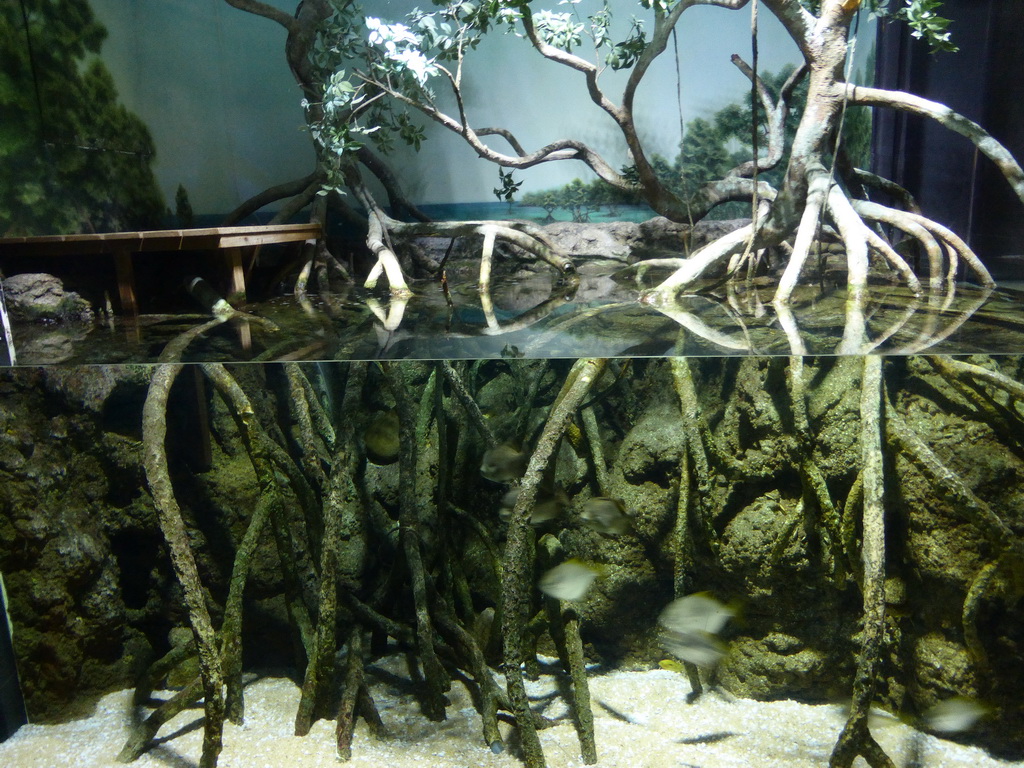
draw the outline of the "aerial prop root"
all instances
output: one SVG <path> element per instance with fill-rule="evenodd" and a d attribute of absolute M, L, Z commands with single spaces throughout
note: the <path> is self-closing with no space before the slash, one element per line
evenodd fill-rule
<path fill-rule="evenodd" d="M 846 250 L 848 285 L 856 293 L 867 286 L 870 254 L 880 255 L 915 294 L 921 293 L 921 283 L 903 256 L 868 223 L 877 222 L 894 227 L 919 242 L 929 257 L 929 281 L 932 286 L 955 277 L 960 261 L 967 265 L 981 284 L 988 287 L 996 285 L 989 272 L 967 244 L 950 229 L 920 214 L 895 209 L 872 202 L 850 198 L 839 186 L 831 183 L 828 174 L 820 163 L 815 162 L 808 165 L 808 193 L 798 222 L 792 232 L 793 246 L 774 298 L 776 305 L 789 302 L 812 247 L 828 221 L 833 224 Z M 675 267 L 675 272 L 643 296 L 643 301 L 654 304 L 671 304 L 677 294 L 705 276 L 712 267 L 744 250 L 753 237 L 753 247 L 762 248 L 785 242 L 786 234 L 771 233 L 766 225 L 770 217 L 764 216 L 756 230 L 752 224 L 748 224 L 709 243 L 685 259 L 666 259 L 637 262 L 638 271 L 653 267 Z M 943 250 L 947 262 L 943 268 Z"/>
<path fill-rule="evenodd" d="M 867 201 L 853 201 L 854 208 L 861 216 L 894 226 L 919 240 L 928 251 L 928 237 L 944 246 L 949 258 L 949 263 L 946 277 L 950 280 L 954 279 L 958 266 L 958 259 L 962 259 L 973 272 L 982 285 L 988 287 L 995 287 L 995 282 L 984 265 L 965 242 L 952 230 L 924 216 L 906 211 L 901 211 Z M 936 281 L 938 269 L 933 267 L 931 279 Z M 933 251 L 928 252 L 931 261 Z"/>

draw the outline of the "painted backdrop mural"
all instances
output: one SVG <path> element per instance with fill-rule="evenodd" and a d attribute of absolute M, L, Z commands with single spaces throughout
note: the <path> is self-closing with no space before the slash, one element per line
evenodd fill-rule
<path fill-rule="evenodd" d="M 0 133 L 0 234 L 27 234 L 143 228 L 169 222 L 209 224 L 266 188 L 305 177 L 316 167 L 301 101 L 304 96 L 287 67 L 283 27 L 222 0 L 5 0 L 0 11 L 0 100 L 5 114 Z M 711 171 L 743 146 L 748 81 L 728 60 L 733 52 L 750 58 L 749 16 L 711 7 L 693 8 L 674 43 L 674 55 L 661 57 L 638 96 L 644 138 L 662 155 L 665 170 L 683 179 Z M 494 34 L 474 52 L 464 91 L 475 121 L 510 127 L 526 145 L 537 146 L 571 135 L 586 141 L 615 162 L 628 161 L 608 117 L 590 103 L 575 75 L 542 59 L 513 35 Z M 386 159 L 399 176 L 410 199 L 421 204 L 496 202 L 492 190 L 500 184 L 493 166 L 477 159 L 458 138 L 426 124 L 421 149 L 397 145 Z M 517 201 L 540 203 L 593 184 L 584 167 L 559 163 L 517 174 Z M 795 63 L 798 53 L 770 13 L 760 15 L 760 72 L 777 77 Z M 399 23 L 416 3 L 396 0 L 369 0 L 363 4 L 363 15 Z M 859 69 L 864 71 L 873 36 L 870 30 L 861 34 Z M 258 5 L 296 14 L 296 0 L 272 0 Z M 612 2 L 617 17 L 628 23 L 631 4 Z M 585 0 L 576 7 L 584 15 L 601 6 Z M 608 70 L 601 76 L 612 82 L 622 74 Z"/>

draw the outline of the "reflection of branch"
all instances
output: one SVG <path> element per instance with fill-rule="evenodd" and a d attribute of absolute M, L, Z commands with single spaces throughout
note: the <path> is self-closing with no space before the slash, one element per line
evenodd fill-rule
<path fill-rule="evenodd" d="M 393 297 L 386 310 L 378 300 L 372 297 L 367 297 L 366 302 L 367 306 L 377 318 L 385 330 L 390 332 L 395 331 L 399 328 L 404 317 L 404 313 L 408 303 L 408 297 Z"/>
<path fill-rule="evenodd" d="M 560 307 L 572 301 L 574 294 L 556 291 L 545 300 L 536 306 L 522 313 L 513 320 L 502 325 L 498 325 L 497 320 L 493 318 L 493 309 L 488 318 L 488 328 L 481 330 L 484 335 L 491 336 L 520 331 L 532 326 L 549 315 Z M 490 303 L 490 296 L 489 292 L 481 294 L 481 300 Z M 485 303 L 485 315 L 488 314 Z"/>
<path fill-rule="evenodd" d="M 657 310 L 671 319 L 690 332 L 722 348 L 750 352 L 754 351 L 745 332 L 743 341 L 738 341 L 728 334 L 711 328 L 708 324 L 693 313 L 682 309 L 677 303 L 654 305 Z"/>
<path fill-rule="evenodd" d="M 960 328 L 985 303 L 992 292 L 994 288 L 988 287 L 981 289 L 977 298 L 967 307 L 959 312 L 952 322 L 940 332 L 926 333 L 920 334 L 914 342 L 909 343 L 894 351 L 897 354 L 916 354 L 937 344 L 947 338 Z"/>

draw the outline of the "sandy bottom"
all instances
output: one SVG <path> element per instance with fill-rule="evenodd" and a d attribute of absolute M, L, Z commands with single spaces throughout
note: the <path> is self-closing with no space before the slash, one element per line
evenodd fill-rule
<path fill-rule="evenodd" d="M 636 672 L 618 671 L 591 677 L 599 763 L 604 768 L 824 768 L 844 721 L 837 706 L 802 704 L 790 701 L 763 703 L 710 693 L 690 705 L 685 698 L 690 689 L 683 675 L 663 670 Z M 371 666 L 372 691 L 390 735 L 386 740 L 373 740 L 362 721 L 357 726 L 350 765 L 356 768 L 517 768 L 522 765 L 511 748 L 495 755 L 483 743 L 480 721 L 463 686 L 454 683 L 447 721 L 435 724 L 421 716 L 396 661 Z M 246 687 L 246 722 L 241 728 L 226 723 L 221 768 L 318 768 L 336 765 L 333 722 L 320 720 L 303 739 L 291 734 L 300 691 L 288 678 L 255 676 Z M 133 721 L 130 690 L 104 696 L 90 718 L 59 725 L 27 725 L 0 746 L 0 766 L 7 768 L 51 768 L 62 765 L 90 768 L 113 767 Z M 1000 761 L 979 750 L 924 735 L 893 719 L 873 728 L 874 735 L 898 765 L 907 765 L 910 745 L 916 739 L 920 747 L 918 765 L 929 768 L 968 766 L 983 768 L 1024 764 Z M 202 747 L 201 709 L 185 711 L 163 729 L 158 744 L 134 764 L 140 768 L 195 768 Z M 575 768 L 583 765 L 574 729 L 568 720 L 540 734 L 550 768 Z M 546 677 L 528 684 L 529 693 L 543 713 L 554 718 L 565 713 L 554 678 Z M 507 740 L 512 729 L 503 723 L 503 736 Z M 632 721 L 615 717 L 603 704 Z"/>

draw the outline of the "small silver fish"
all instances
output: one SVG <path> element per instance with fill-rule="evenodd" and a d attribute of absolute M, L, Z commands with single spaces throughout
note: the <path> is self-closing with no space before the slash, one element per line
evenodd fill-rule
<path fill-rule="evenodd" d="M 975 700 L 964 697 L 954 697 L 938 703 L 931 707 L 923 713 L 922 720 L 927 729 L 943 733 L 955 733 L 969 730 L 980 719 L 989 713 L 990 708 Z"/>
<path fill-rule="evenodd" d="M 561 600 L 568 600 L 573 601 L 582 599 L 586 594 L 599 574 L 600 570 L 592 565 L 576 559 L 571 559 L 547 571 L 541 578 L 538 586 L 540 590 L 549 596 Z"/>
<path fill-rule="evenodd" d="M 586 502 L 581 513 L 581 518 L 585 525 L 593 530 L 606 535 L 621 535 L 626 533 L 632 528 L 624 506 L 619 500 L 607 497 L 593 497 Z"/>
<path fill-rule="evenodd" d="M 552 493 L 539 492 L 530 520 L 531 525 L 540 526 L 563 515 L 570 503 L 569 499 L 560 487 L 556 487 Z M 504 522 L 509 521 L 521 489 L 517 486 L 508 490 L 503 496 L 498 513 L 500 519 Z"/>
<path fill-rule="evenodd" d="M 699 631 L 718 635 L 729 619 L 736 615 L 736 610 L 722 603 L 704 592 L 684 596 L 672 602 L 664 609 L 659 618 L 659 623 L 673 632 L 685 634 Z"/>
<path fill-rule="evenodd" d="M 510 443 L 505 443 L 485 452 L 483 456 L 480 470 L 483 477 L 494 482 L 506 482 L 523 477 L 529 458 L 529 454 Z"/>
<path fill-rule="evenodd" d="M 725 605 L 706 593 L 695 593 L 675 600 L 666 607 L 659 617 L 659 623 L 667 629 L 661 642 L 667 651 L 678 658 L 701 667 L 714 667 L 727 652 L 727 645 L 716 637 L 730 618 L 736 615 L 735 609 Z"/>
<path fill-rule="evenodd" d="M 670 631 L 665 633 L 662 639 L 662 644 L 666 651 L 680 659 L 700 667 L 709 668 L 715 666 L 727 652 L 727 645 L 712 634 L 700 631 L 684 633 Z"/>

